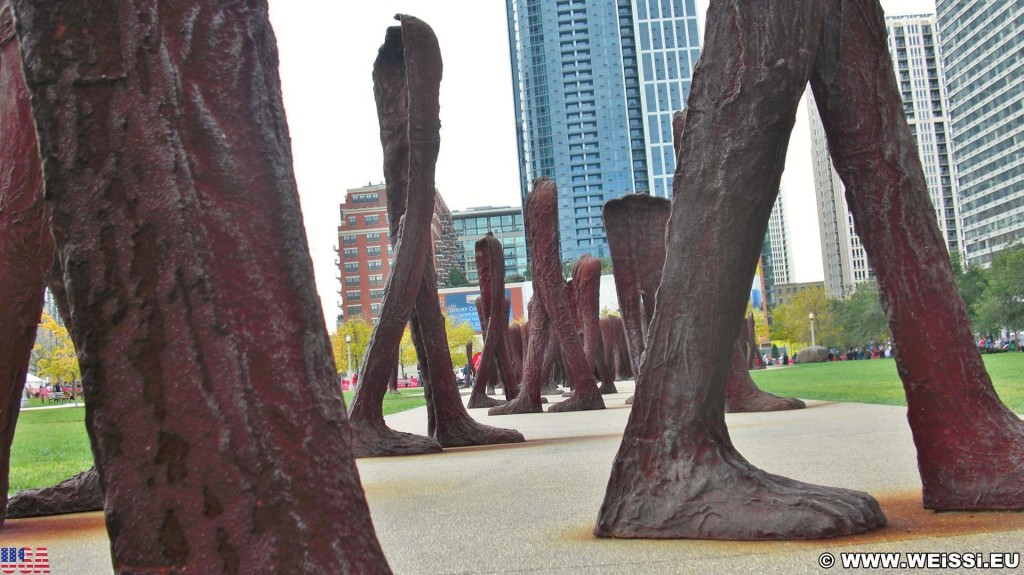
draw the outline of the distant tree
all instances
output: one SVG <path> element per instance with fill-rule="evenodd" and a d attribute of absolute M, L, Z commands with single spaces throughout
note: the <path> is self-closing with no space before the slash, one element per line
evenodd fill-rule
<path fill-rule="evenodd" d="M 841 347 L 860 346 L 872 341 L 884 342 L 890 338 L 888 322 L 880 303 L 877 282 L 868 282 L 858 285 L 853 295 L 846 300 L 833 302 L 836 315 L 836 320 L 842 327 L 841 337 L 839 343 Z"/>
<path fill-rule="evenodd" d="M 976 313 L 976 321 L 975 328 L 988 333 L 1006 328 L 1017 330 L 1024 325 L 1024 244 L 1003 250 L 995 255 L 991 266 L 983 272 L 986 279 L 984 290 L 973 306 Z"/>
<path fill-rule="evenodd" d="M 446 315 L 445 320 L 446 333 L 453 366 L 464 366 L 467 360 L 465 347 L 467 342 L 471 340 L 476 336 L 475 331 L 471 325 L 467 322 L 456 323 L 451 317 Z"/>
<path fill-rule="evenodd" d="M 338 374 L 348 372 L 348 352 L 345 339 L 345 335 L 351 336 L 351 355 L 353 363 L 352 372 L 359 372 L 373 329 L 371 325 L 359 318 L 350 318 L 341 324 L 338 329 L 331 337 L 331 341 Z"/>
<path fill-rule="evenodd" d="M 81 379 L 81 373 L 76 351 L 69 335 L 68 329 L 60 324 L 44 310 L 37 333 L 36 341 L 32 354 L 32 363 L 37 376 L 47 379 L 52 382 L 70 383 Z"/>
<path fill-rule="evenodd" d="M 612 261 L 610 257 L 603 257 L 599 259 L 601 266 L 601 275 L 609 275 L 613 274 L 613 266 Z"/>
<path fill-rule="evenodd" d="M 812 311 L 815 315 L 814 326 L 816 343 L 825 346 L 838 345 L 842 337 L 842 326 L 835 321 L 833 310 L 833 302 L 827 297 L 823 288 L 817 287 L 799 291 L 789 303 L 776 307 L 773 316 L 773 335 L 774 339 L 811 344 L 811 327 L 809 315 Z"/>
<path fill-rule="evenodd" d="M 465 274 L 461 268 L 457 267 L 453 267 L 449 271 L 447 287 L 463 287 L 468 286 L 471 284 L 467 279 Z"/>
<path fill-rule="evenodd" d="M 411 337 L 411 332 L 408 326 L 407 326 L 400 342 L 399 349 L 399 361 L 401 368 L 402 377 L 406 377 L 405 370 L 405 365 L 417 365 L 417 355 Z"/>
<path fill-rule="evenodd" d="M 972 325 L 976 331 L 982 330 L 976 308 L 986 288 L 988 280 L 984 269 L 980 266 L 965 266 L 962 261 L 959 252 L 953 252 L 950 256 L 958 291 L 966 306 Z"/>
<path fill-rule="evenodd" d="M 606 306 L 601 308 L 600 313 L 600 317 L 604 317 L 613 316 L 621 317 L 621 312 L 617 309 L 612 309 Z"/>

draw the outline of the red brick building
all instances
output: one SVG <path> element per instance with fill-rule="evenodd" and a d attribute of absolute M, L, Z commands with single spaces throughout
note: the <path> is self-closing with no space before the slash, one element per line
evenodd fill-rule
<path fill-rule="evenodd" d="M 375 323 L 380 311 L 384 289 L 394 255 L 389 236 L 389 222 L 387 213 L 385 185 L 379 184 L 346 190 L 346 201 L 340 207 L 341 223 L 339 227 L 338 262 L 340 273 L 342 304 L 342 320 L 358 317 L 371 324 Z M 433 253 L 438 285 L 446 285 L 449 271 L 456 263 L 456 239 L 451 213 L 440 194 L 436 194 L 434 214 L 431 231 L 434 248 Z"/>

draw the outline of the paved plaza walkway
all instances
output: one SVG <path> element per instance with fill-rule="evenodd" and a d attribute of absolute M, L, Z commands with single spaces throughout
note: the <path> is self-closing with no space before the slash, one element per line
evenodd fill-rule
<path fill-rule="evenodd" d="M 394 572 L 401 574 L 523 573 L 551 574 L 774 573 L 784 574 L 853 572 L 841 567 L 842 553 L 877 552 L 910 553 L 1020 552 L 1024 538 L 1024 513 L 934 513 L 923 510 L 914 449 L 903 407 L 813 402 L 803 411 L 727 415 L 732 440 L 745 458 L 769 471 L 805 481 L 868 491 L 878 498 L 890 522 L 886 528 L 859 537 L 809 542 L 738 542 L 603 540 L 591 533 L 630 408 L 623 403 L 633 389 L 630 381 L 617 384 L 625 392 L 606 397 L 606 411 L 488 417 L 485 410 L 472 410 L 472 415 L 487 423 L 520 429 L 528 440 L 525 444 L 451 449 L 437 455 L 359 460 L 358 464 L 379 537 Z M 100 513 L 44 519 L 10 520 L 0 533 L 0 545 L 49 546 L 53 574 L 110 574 L 108 545 Z M 389 416 L 389 425 L 403 431 L 426 433 L 426 414 L 423 408 Z M 823 553 L 832 553 L 838 564 L 827 571 L 818 565 Z M 921 570 L 890 569 L 873 572 L 913 572 Z M 969 572 L 961 569 L 938 569 L 940 573 Z"/>

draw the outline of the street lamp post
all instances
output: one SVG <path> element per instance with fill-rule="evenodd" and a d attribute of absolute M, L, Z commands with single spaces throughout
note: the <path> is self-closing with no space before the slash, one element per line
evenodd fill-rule
<path fill-rule="evenodd" d="M 814 327 L 815 313 L 811 312 L 808 317 L 809 317 L 811 328 L 811 344 L 813 348 L 815 345 L 815 334 Z"/>
<path fill-rule="evenodd" d="M 348 361 L 347 366 L 347 377 L 351 386 L 352 372 L 352 362 L 351 347 L 350 345 L 352 340 L 351 335 L 346 335 L 345 340 L 346 344 Z"/>

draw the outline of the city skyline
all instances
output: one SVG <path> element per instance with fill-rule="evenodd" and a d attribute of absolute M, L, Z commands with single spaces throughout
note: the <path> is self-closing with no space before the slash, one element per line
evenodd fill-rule
<path fill-rule="evenodd" d="M 295 170 L 316 278 L 328 325 L 332 327 L 339 303 L 334 248 L 337 241 L 337 210 L 347 189 L 384 180 L 370 73 L 386 27 L 394 24 L 394 13 L 410 12 L 429 23 L 438 35 L 445 67 L 441 90 L 442 141 L 435 184 L 453 211 L 481 205 L 518 205 L 520 192 L 505 6 L 496 2 L 480 3 L 467 0 L 419 0 L 415 3 L 381 0 L 371 5 L 316 3 L 306 0 L 270 0 L 270 17 L 278 39 L 285 106 L 291 135 Z M 782 186 L 786 199 L 788 222 L 806 222 L 791 229 L 795 282 L 822 279 L 809 155 L 806 123 L 799 112 Z M 893 14 L 934 13 L 932 0 L 886 0 L 881 5 Z M 701 27 L 708 2 L 696 2 Z"/>

